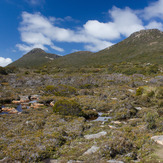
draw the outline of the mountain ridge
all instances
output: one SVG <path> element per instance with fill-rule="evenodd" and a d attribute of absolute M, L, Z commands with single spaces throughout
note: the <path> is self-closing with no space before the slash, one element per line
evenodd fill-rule
<path fill-rule="evenodd" d="M 113 45 L 95 53 L 87 51 L 80 51 L 68 54 L 64 56 L 59 56 L 55 54 L 54 55 L 49 53 L 47 53 L 41 49 L 37 48 L 32 50 L 26 54 L 24 56 L 18 60 L 10 64 L 10 66 L 17 65 L 15 66 L 22 67 L 26 67 L 27 65 L 26 56 L 28 56 L 28 62 L 31 62 L 29 58 L 29 54 L 35 58 L 32 62 L 35 66 L 36 67 L 37 67 L 45 65 L 52 67 L 78 67 L 78 68 L 82 67 L 102 65 L 106 65 L 111 63 L 126 62 L 136 62 L 141 63 L 150 62 L 156 64 L 163 64 L 163 32 L 157 29 L 149 29 L 147 30 L 143 30 L 135 32 L 129 36 L 129 37 L 114 45 Z M 47 55 L 42 58 L 42 63 L 38 64 L 37 64 L 33 62 L 37 62 L 37 58 L 38 58 L 43 55 Z M 28 66 L 30 67 L 31 63 Z M 21 64 L 19 63 L 21 60 Z M 22 59 L 24 57 L 23 61 Z"/>

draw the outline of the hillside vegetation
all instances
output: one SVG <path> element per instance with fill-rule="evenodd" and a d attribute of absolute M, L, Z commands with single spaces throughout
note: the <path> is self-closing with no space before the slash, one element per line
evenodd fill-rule
<path fill-rule="evenodd" d="M 45 64 L 53 61 L 54 59 L 59 57 L 59 56 L 55 54 L 47 53 L 43 50 L 39 48 L 36 48 L 32 50 L 16 61 L 12 63 L 7 67 L 15 67 L 30 68 L 35 68 L 45 65 Z"/>

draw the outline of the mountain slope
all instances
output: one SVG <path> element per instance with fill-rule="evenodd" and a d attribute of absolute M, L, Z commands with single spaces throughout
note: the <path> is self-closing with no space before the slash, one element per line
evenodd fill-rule
<path fill-rule="evenodd" d="M 163 64 L 163 32 L 160 31 L 156 29 L 152 29 L 148 30 L 142 30 L 138 32 L 136 32 L 132 34 L 127 38 L 120 42 L 112 46 L 98 52 L 94 53 L 81 51 L 64 56 L 53 61 L 49 66 L 52 67 L 56 66 L 63 67 L 78 67 L 78 68 L 82 67 L 93 66 L 106 65 L 112 63 L 125 62 L 144 63 L 151 62 L 149 63 L 159 64 Z"/>
<path fill-rule="evenodd" d="M 59 58 L 58 58 L 52 62 L 51 61 L 51 66 L 62 67 L 80 67 L 81 65 L 85 65 L 89 64 L 90 61 L 89 60 L 90 56 L 94 54 L 93 53 L 89 51 L 80 51 L 72 53 L 71 53 Z"/>
<path fill-rule="evenodd" d="M 9 67 L 13 66 L 18 67 L 32 68 L 36 68 L 44 65 L 47 63 L 51 62 L 55 59 L 59 57 L 59 56 L 55 54 L 47 53 L 43 50 L 39 48 L 36 48 L 32 50 L 19 59 L 7 66 Z"/>
<path fill-rule="evenodd" d="M 142 63 L 147 62 L 159 64 L 163 64 L 163 32 L 160 31 L 156 29 L 152 29 L 148 30 L 142 30 L 138 32 L 136 32 L 131 35 L 126 39 L 117 44 L 116 44 L 111 47 L 98 52 L 91 56 L 91 59 L 92 63 L 100 64 L 104 64 L 111 63 L 128 61 L 131 62 L 137 62 Z"/>

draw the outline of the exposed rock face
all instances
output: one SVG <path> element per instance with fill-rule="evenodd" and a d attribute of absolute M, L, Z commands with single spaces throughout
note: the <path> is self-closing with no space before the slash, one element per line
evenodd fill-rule
<path fill-rule="evenodd" d="M 100 132 L 96 134 L 86 135 L 84 136 L 86 139 L 90 139 L 101 138 L 99 137 L 104 136 L 108 133 L 104 131 L 101 132 Z"/>
<path fill-rule="evenodd" d="M 131 37 L 135 38 L 133 37 L 138 38 L 145 36 L 147 37 L 149 34 L 151 38 L 153 36 L 154 37 L 155 36 L 160 37 L 160 35 L 163 35 L 163 32 L 157 29 L 149 29 L 147 30 L 141 30 L 130 35 L 130 37 Z M 154 35 L 151 35 L 152 34 Z"/>
<path fill-rule="evenodd" d="M 158 135 L 160 136 L 154 136 L 150 138 L 153 140 L 157 143 L 161 145 L 163 145 L 163 135 Z"/>

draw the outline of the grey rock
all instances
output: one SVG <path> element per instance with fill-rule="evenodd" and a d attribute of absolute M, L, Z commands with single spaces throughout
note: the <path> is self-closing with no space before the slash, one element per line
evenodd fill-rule
<path fill-rule="evenodd" d="M 90 139 L 101 138 L 99 137 L 104 136 L 108 133 L 104 131 L 101 132 L 100 132 L 96 134 L 86 135 L 84 136 L 86 139 Z"/>
<path fill-rule="evenodd" d="M 163 135 L 158 135 L 160 136 L 154 136 L 150 138 L 153 140 L 157 143 L 161 145 L 163 145 Z"/>
<path fill-rule="evenodd" d="M 125 163 L 123 161 L 111 160 L 106 161 L 109 163 Z"/>
<path fill-rule="evenodd" d="M 97 150 L 100 148 L 96 146 L 92 146 L 91 148 L 86 151 L 83 155 L 89 155 L 94 153 L 98 151 Z"/>

